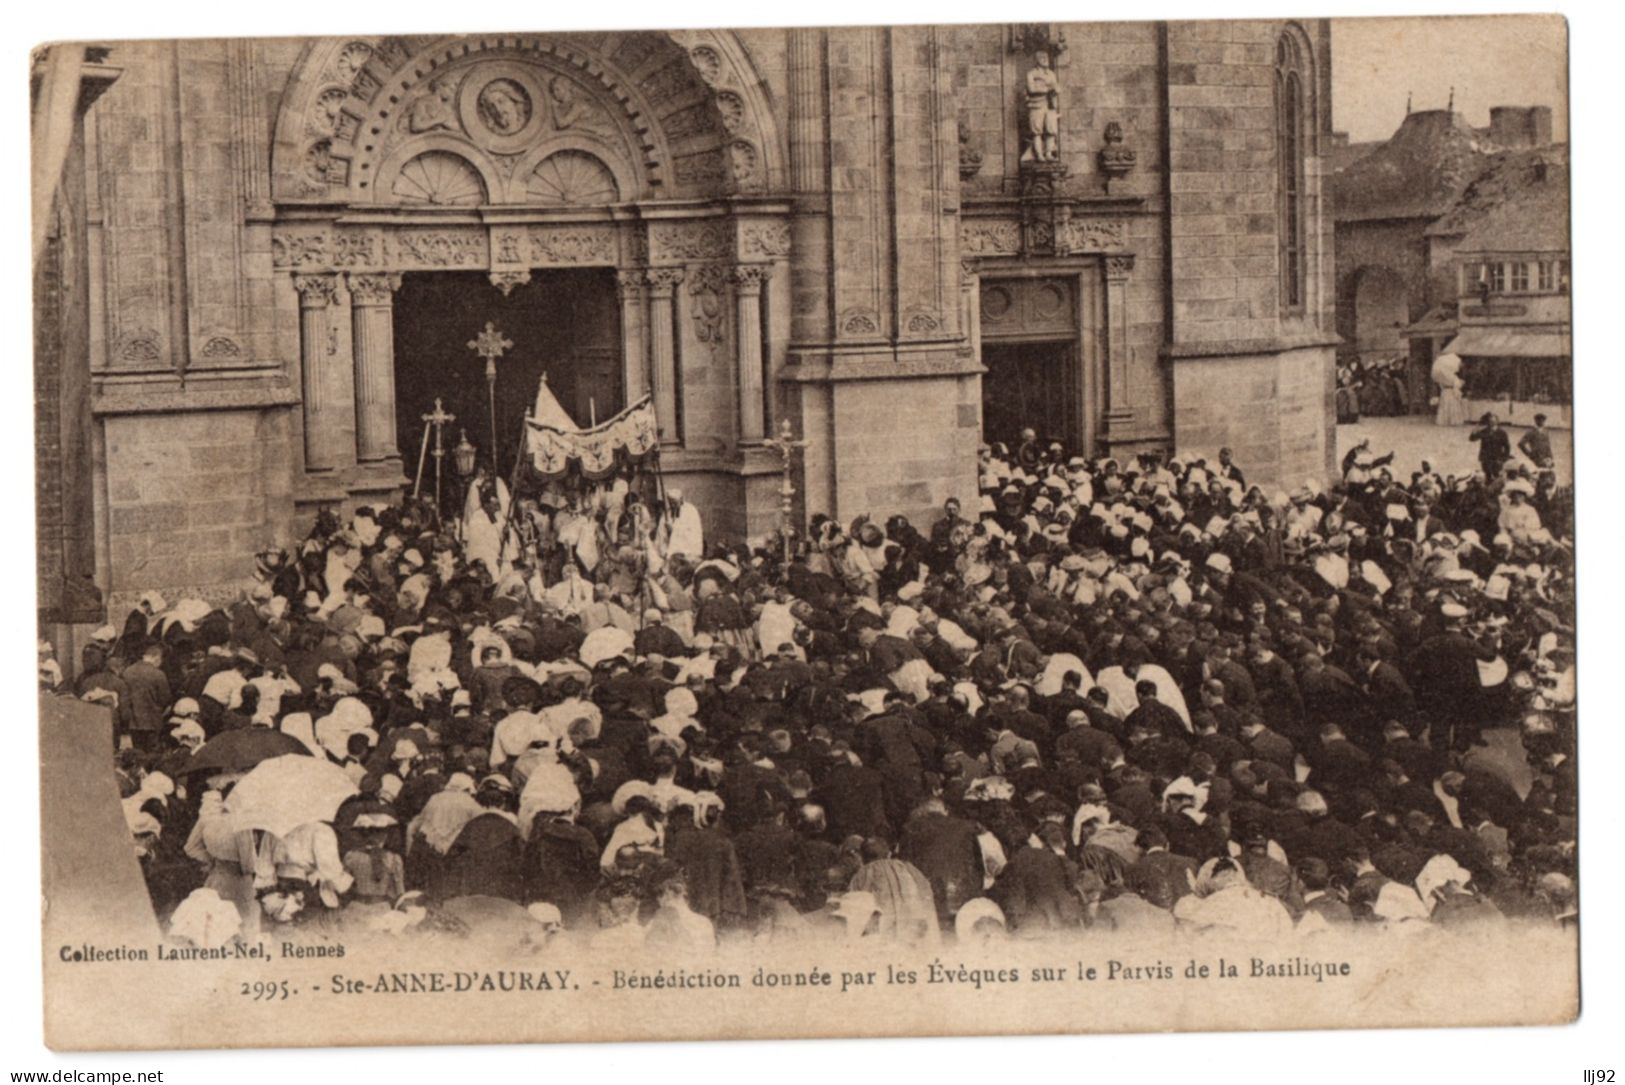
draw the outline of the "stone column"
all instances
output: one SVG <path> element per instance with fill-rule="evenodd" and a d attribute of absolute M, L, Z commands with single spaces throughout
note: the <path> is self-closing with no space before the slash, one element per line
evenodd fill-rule
<path fill-rule="evenodd" d="M 673 267 L 650 268 L 646 276 L 648 287 L 648 329 L 649 367 L 660 435 L 663 444 L 679 444 L 677 420 L 677 376 L 674 338 L 673 296 L 675 289 L 684 277 L 684 269 Z"/>
<path fill-rule="evenodd" d="M 357 459 L 362 464 L 378 463 L 400 458 L 396 440 L 392 311 L 393 293 L 401 284 L 400 274 L 350 274 L 347 279 L 351 295 L 356 406 Z"/>
<path fill-rule="evenodd" d="M 1107 347 L 1107 403 L 1106 418 L 1108 437 L 1116 437 L 1132 427 L 1133 419 L 1129 385 L 1128 310 L 1126 292 L 1135 257 L 1131 254 L 1109 255 L 1104 259 L 1106 339 Z"/>
<path fill-rule="evenodd" d="M 980 314 L 980 277 L 976 261 L 961 259 L 960 264 L 960 278 L 963 316 L 963 329 L 974 359 L 979 363 L 981 359 Z"/>
<path fill-rule="evenodd" d="M 763 381 L 763 349 L 761 333 L 761 296 L 764 282 L 770 277 L 771 267 L 765 264 L 744 264 L 731 268 L 730 276 L 735 286 L 737 325 L 736 331 L 740 432 L 741 443 L 759 443 L 765 436 L 765 415 Z"/>
<path fill-rule="evenodd" d="M 623 364 L 624 402 L 629 406 L 639 401 L 650 389 L 647 349 L 644 334 L 644 313 L 646 278 L 643 269 L 617 270 L 617 293 L 620 305 Z"/>
<path fill-rule="evenodd" d="M 295 275 L 292 280 L 300 298 L 300 347 L 302 376 L 305 460 L 306 470 L 331 470 L 338 464 L 332 435 L 341 428 L 335 415 L 325 370 L 332 350 L 329 307 L 336 299 L 336 277 L 329 275 Z"/>
<path fill-rule="evenodd" d="M 826 33 L 823 29 L 788 29 L 789 150 L 792 187 L 796 195 L 796 211 L 792 221 L 793 247 L 796 257 L 790 269 L 792 340 L 799 344 L 827 342 L 831 335 L 829 305 L 829 269 L 827 145 Z"/>

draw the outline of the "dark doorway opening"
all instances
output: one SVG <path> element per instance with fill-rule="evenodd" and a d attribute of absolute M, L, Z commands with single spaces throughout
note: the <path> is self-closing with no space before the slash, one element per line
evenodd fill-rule
<path fill-rule="evenodd" d="M 990 443 L 1004 443 L 1013 449 L 1019 443 L 1022 428 L 1034 428 L 1041 439 L 1059 441 L 1074 450 L 1082 448 L 1082 433 L 1078 405 L 1082 402 L 1074 344 L 1070 341 L 1013 342 L 1005 343 L 983 341 L 982 360 L 987 372 L 982 377 L 983 401 L 983 441 Z"/>
<path fill-rule="evenodd" d="M 437 396 L 456 418 L 445 434 L 448 450 L 465 430 L 482 463 L 489 463 L 492 444 L 484 359 L 468 346 L 489 322 L 513 344 L 496 363 L 495 406 L 499 473 L 506 478 L 512 470 L 526 410 L 534 404 L 542 374 L 560 403 L 582 427 L 609 417 L 624 407 L 618 303 L 613 269 L 532 271 L 532 280 L 503 295 L 482 272 L 405 273 L 394 303 L 395 389 L 398 440 L 409 475 L 417 470 L 424 427 L 422 416 L 432 410 Z"/>

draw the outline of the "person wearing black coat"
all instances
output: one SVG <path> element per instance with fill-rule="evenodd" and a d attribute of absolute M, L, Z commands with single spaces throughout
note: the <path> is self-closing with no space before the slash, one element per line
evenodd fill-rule
<path fill-rule="evenodd" d="M 1126 716 L 1125 727 L 1129 733 L 1142 729 L 1176 739 L 1185 739 L 1190 733 L 1183 720 L 1173 708 L 1160 701 L 1155 683 L 1145 680 L 1137 681 L 1135 690 L 1139 705 Z"/>
<path fill-rule="evenodd" d="M 548 817 L 544 815 L 536 818 L 531 827 L 530 836 L 524 846 L 520 863 L 523 899 L 526 903 L 544 901 L 557 906 L 567 928 L 576 929 L 589 925 L 593 914 L 593 894 L 600 880 L 600 849 L 593 833 L 563 816 Z"/>
<path fill-rule="evenodd" d="M 1258 697 L 1259 710 L 1270 729 L 1279 732 L 1292 732 L 1300 728 L 1303 718 L 1304 706 L 1296 675 L 1289 663 L 1271 650 L 1260 645 L 1253 649 L 1249 667 Z"/>
<path fill-rule="evenodd" d="M 831 748 L 835 762 L 825 774 L 814 795 L 825 811 L 829 830 L 836 838 L 883 836 L 890 834 L 886 813 L 884 779 L 880 772 L 858 762 L 843 745 L 839 744 Z"/>
<path fill-rule="evenodd" d="M 1169 851 L 1169 839 L 1162 829 L 1153 826 L 1142 830 L 1136 840 L 1142 851 L 1141 857 L 1125 872 L 1124 887 L 1158 908 L 1171 909 L 1178 900 L 1192 891 L 1200 863 L 1192 857 Z"/>
<path fill-rule="evenodd" d="M 1358 657 L 1364 676 L 1364 683 L 1373 719 L 1380 726 L 1392 720 L 1409 725 L 1416 717 L 1416 701 L 1410 685 L 1399 668 L 1379 657 L 1374 649 L 1362 648 Z"/>
<path fill-rule="evenodd" d="M 918 868 L 930 881 L 940 920 L 949 921 L 965 902 L 982 894 L 984 870 L 978 829 L 974 822 L 949 815 L 941 799 L 932 798 L 919 805 L 903 827 L 898 857 Z"/>
<path fill-rule="evenodd" d="M 1480 418 L 1480 428 L 1470 433 L 1468 439 L 1479 445 L 1478 454 L 1480 465 L 1487 481 L 1498 478 L 1504 466 L 1512 456 L 1510 442 L 1505 430 L 1501 428 L 1497 416 L 1487 412 Z"/>
<path fill-rule="evenodd" d="M 997 879 L 990 895 L 1002 908 L 1012 931 L 1020 933 L 1061 930 L 1079 927 L 1084 919 L 1082 904 L 1076 891 L 1077 869 L 1061 852 L 1065 846 L 1065 830 L 1058 824 L 1047 822 L 1038 828 L 1039 843 L 1016 848 Z"/>
<path fill-rule="evenodd" d="M 1445 622 L 1444 631 L 1423 641 L 1411 655 L 1410 668 L 1413 681 L 1421 692 L 1421 706 L 1427 714 L 1443 723 L 1451 734 L 1453 746 L 1458 749 L 1470 745 L 1483 696 L 1478 664 L 1494 660 L 1497 654 L 1494 648 L 1479 643 L 1466 636 L 1463 628 L 1466 609 L 1457 604 L 1446 604 L 1441 610 Z"/>
<path fill-rule="evenodd" d="M 658 620 L 658 612 L 652 611 L 646 616 L 655 618 L 636 632 L 634 636 L 634 650 L 639 656 L 658 655 L 668 658 L 682 656 L 687 652 L 687 647 L 678 633 Z"/>
<path fill-rule="evenodd" d="M 513 820 L 499 811 L 504 801 L 488 794 L 492 789 L 482 787 L 476 798 L 484 805 L 499 807 L 477 816 L 467 823 L 448 850 L 432 884 L 424 885 L 427 896 L 439 900 L 475 895 L 499 897 L 518 902 L 524 895 L 522 865 L 523 843 Z"/>

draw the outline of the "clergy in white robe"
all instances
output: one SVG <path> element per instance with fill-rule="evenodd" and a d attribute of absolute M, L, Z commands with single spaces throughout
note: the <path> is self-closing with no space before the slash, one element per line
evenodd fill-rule
<path fill-rule="evenodd" d="M 493 581 L 500 579 L 505 570 L 502 558 L 502 537 L 509 506 L 509 494 L 505 483 L 500 479 L 491 480 L 477 479 L 470 487 L 465 503 L 462 524 L 465 555 L 469 565 L 484 563 Z M 489 486 L 494 492 L 494 501 L 483 501 L 482 496 Z"/>
<path fill-rule="evenodd" d="M 787 643 L 794 643 L 794 631 L 797 624 L 788 604 L 770 598 L 762 606 L 762 610 L 757 622 L 757 632 L 758 642 L 766 654 L 776 653 L 781 645 Z"/>
<path fill-rule="evenodd" d="M 563 579 L 545 591 L 545 601 L 567 616 L 577 614 L 594 601 L 594 584 L 581 576 L 579 567 L 569 563 L 565 568 L 565 575 Z"/>
<path fill-rule="evenodd" d="M 667 551 L 668 556 L 682 555 L 692 560 L 698 560 L 704 552 L 704 536 L 702 520 L 698 509 L 683 499 L 681 491 L 671 490 L 670 498 L 677 510 L 672 518 Z"/>

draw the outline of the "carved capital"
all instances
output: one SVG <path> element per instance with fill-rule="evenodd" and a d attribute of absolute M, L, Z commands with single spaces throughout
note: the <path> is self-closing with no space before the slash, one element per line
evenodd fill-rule
<path fill-rule="evenodd" d="M 529 269 L 507 269 L 490 272 L 489 276 L 490 282 L 506 296 L 517 286 L 526 284 L 531 281 L 531 274 Z"/>
<path fill-rule="evenodd" d="M 645 277 L 651 292 L 656 296 L 665 296 L 669 297 L 678 284 L 682 282 L 685 275 L 685 269 L 678 267 L 658 267 L 648 269 Z"/>
<path fill-rule="evenodd" d="M 647 285 L 647 273 L 645 269 L 637 268 L 616 270 L 617 296 L 622 302 L 639 298 Z"/>
<path fill-rule="evenodd" d="M 401 277 L 398 273 L 362 274 L 351 273 L 346 277 L 353 304 L 367 306 L 386 306 L 392 304 L 393 294 L 401 286 Z"/>
<path fill-rule="evenodd" d="M 962 287 L 972 288 L 978 285 L 979 277 L 979 261 L 963 259 L 960 262 L 960 281 Z"/>
<path fill-rule="evenodd" d="M 735 285 L 737 293 L 742 296 L 759 294 L 764 284 L 771 277 L 771 266 L 763 264 L 741 264 L 729 268 L 729 277 Z"/>
<path fill-rule="evenodd" d="M 1104 264 L 1106 279 L 1110 282 L 1122 283 L 1126 281 L 1130 276 L 1134 268 L 1135 258 L 1133 254 L 1119 254 L 1106 257 Z"/>
<path fill-rule="evenodd" d="M 331 275 L 305 275 L 295 274 L 293 278 L 293 284 L 300 297 L 302 308 L 324 308 L 336 301 L 337 283 L 336 277 Z"/>

